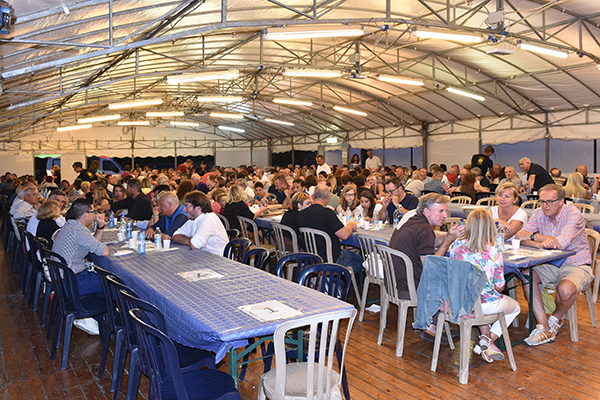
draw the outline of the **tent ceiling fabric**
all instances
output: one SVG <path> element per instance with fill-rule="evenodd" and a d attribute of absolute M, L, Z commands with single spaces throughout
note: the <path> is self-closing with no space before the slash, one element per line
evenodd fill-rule
<path fill-rule="evenodd" d="M 177 128 L 186 139 L 253 140 L 319 135 L 319 141 L 331 135 L 346 139 L 355 134 L 357 143 L 369 138 L 355 132 L 403 131 L 390 135 L 389 146 L 401 145 L 403 136 L 410 147 L 421 143 L 418 131 L 423 125 L 482 118 L 516 116 L 540 124 L 551 113 L 600 108 L 600 11 L 597 0 L 294 0 L 84 0 L 10 0 L 18 19 L 11 35 L 0 35 L 0 74 L 3 91 L 0 97 L 0 141 L 83 137 L 94 130 L 93 138 L 103 137 L 103 128 L 117 129 L 115 121 L 95 123 L 95 129 L 59 135 L 54 128 L 76 124 L 78 118 L 108 114 L 107 104 L 125 100 L 162 98 L 163 105 L 121 112 L 123 119 L 144 118 L 144 111 L 185 110 L 186 116 L 173 119 L 199 123 L 198 127 Z M 278 41 L 263 39 L 264 28 L 320 25 L 339 26 L 343 24 L 363 26 L 364 36 Z M 237 79 L 166 85 L 165 76 L 236 68 L 241 73 Z M 416 39 L 410 31 L 432 28 L 440 31 L 480 35 L 482 43 L 466 44 L 448 40 Z M 341 70 L 340 78 L 320 79 L 283 76 L 284 70 L 296 67 Z M 533 53 L 516 47 L 518 41 L 570 52 L 567 60 Z M 424 80 L 423 87 L 378 81 L 378 74 L 395 75 Z M 240 103 L 202 103 L 195 98 L 204 95 L 234 95 L 244 97 Z M 144 130 L 145 139 L 163 138 L 168 120 L 151 119 L 154 130 Z M 240 122 L 207 116 L 209 111 L 225 111 L 245 114 L 246 118 Z M 312 101 L 312 107 L 273 104 L 274 96 Z M 485 96 L 485 101 L 478 101 L 445 91 L 448 86 Z M 366 117 L 333 110 L 335 104 L 367 112 Z M 503 56 L 486 54 L 494 45 L 513 50 L 514 54 Z M 503 13 L 502 25 L 489 26 L 487 18 L 499 10 Z M 293 122 L 294 126 L 278 125 L 264 121 L 264 117 Z M 245 129 L 242 133 L 219 130 L 218 124 Z M 349 58 L 360 53 L 358 62 Z"/>

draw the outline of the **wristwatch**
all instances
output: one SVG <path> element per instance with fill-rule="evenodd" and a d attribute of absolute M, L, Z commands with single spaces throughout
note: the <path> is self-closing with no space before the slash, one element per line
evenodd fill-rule
<path fill-rule="evenodd" d="M 537 232 L 535 232 L 530 235 L 530 240 L 535 241 L 535 238 L 537 234 Z"/>

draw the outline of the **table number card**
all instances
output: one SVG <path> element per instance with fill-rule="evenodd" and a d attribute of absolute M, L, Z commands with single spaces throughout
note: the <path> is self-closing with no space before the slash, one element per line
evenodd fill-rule
<path fill-rule="evenodd" d="M 301 312 L 290 307 L 278 301 L 272 300 L 250 305 L 244 305 L 237 308 L 251 316 L 261 321 L 272 321 L 281 319 L 285 319 L 301 315 Z"/>
<path fill-rule="evenodd" d="M 190 282 L 195 282 L 203 280 L 214 279 L 218 279 L 223 277 L 223 275 L 209 269 L 203 269 L 199 270 L 177 273 L 182 277 Z"/>

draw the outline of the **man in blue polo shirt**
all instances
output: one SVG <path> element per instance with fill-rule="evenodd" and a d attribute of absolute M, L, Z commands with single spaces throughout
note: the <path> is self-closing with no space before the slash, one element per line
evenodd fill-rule
<path fill-rule="evenodd" d="M 162 235 L 162 240 L 170 240 L 172 237 L 175 231 L 185 224 L 188 218 L 184 210 L 184 206 L 179 204 L 178 196 L 172 192 L 164 192 L 159 196 L 160 216 L 157 221 L 148 228 L 146 236 L 152 241 L 154 238 L 156 228 L 160 228 Z M 152 223 L 156 217 L 153 217 Z"/>

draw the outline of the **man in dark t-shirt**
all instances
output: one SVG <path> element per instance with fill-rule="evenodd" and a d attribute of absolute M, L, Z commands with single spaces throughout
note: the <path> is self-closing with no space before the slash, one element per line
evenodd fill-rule
<path fill-rule="evenodd" d="M 436 237 L 433 227 L 442 225 L 447 216 L 449 197 L 435 193 L 430 193 L 421 197 L 417 209 L 417 213 L 399 228 L 394 230 L 390 239 L 389 247 L 401 251 L 407 255 L 412 262 L 415 287 L 418 287 L 422 270 L 422 259 L 427 255 L 445 255 L 453 241 L 464 235 L 464 226 L 457 225 L 449 231 L 445 237 Z M 394 267 L 400 298 L 409 299 L 409 295 L 404 261 L 394 256 Z M 440 246 L 435 250 L 436 245 Z"/>
<path fill-rule="evenodd" d="M 472 156 L 471 164 L 471 168 L 477 167 L 481 169 L 483 177 L 484 175 L 485 177 L 489 168 L 490 170 L 493 166 L 493 161 L 489 158 L 495 151 L 492 146 L 487 146 L 484 150 L 483 154 L 476 154 Z"/>
<path fill-rule="evenodd" d="M 87 169 L 83 169 L 83 164 L 80 162 L 75 162 L 72 166 L 74 170 L 78 175 L 76 179 L 80 179 L 82 181 L 87 181 L 91 183 L 91 182 L 95 180 L 95 176 L 92 172 Z"/>
<path fill-rule="evenodd" d="M 543 187 L 548 184 L 554 184 L 554 181 L 548 171 L 538 164 L 532 163 L 530 159 L 526 157 L 519 160 L 519 165 L 522 170 L 527 173 L 527 180 L 526 184 L 521 187 L 520 192 L 525 193 L 527 186 L 531 192 L 538 191 Z"/>
<path fill-rule="evenodd" d="M 322 230 L 327 233 L 331 240 L 331 250 L 334 262 L 344 266 L 352 267 L 356 275 L 363 268 L 362 263 L 364 259 L 358 254 L 346 249 L 341 250 L 340 239 L 347 239 L 357 228 L 356 222 L 350 220 L 345 227 L 338 218 L 333 210 L 327 207 L 330 195 L 330 191 L 328 187 L 324 185 L 319 185 L 315 187 L 313 198 L 313 205 L 302 211 L 301 218 L 299 218 L 299 228 L 303 227 Z M 327 249 L 324 240 L 317 238 L 317 247 L 318 253 L 325 262 L 328 262 Z"/>
<path fill-rule="evenodd" d="M 411 210 L 416 209 L 419 201 L 417 197 L 412 194 L 405 191 L 400 179 L 395 177 L 386 181 L 385 186 L 387 195 L 383 202 L 383 212 L 379 213 L 382 220 L 389 220 L 390 223 L 393 223 L 393 214 L 396 209 L 398 209 L 404 214 Z"/>

